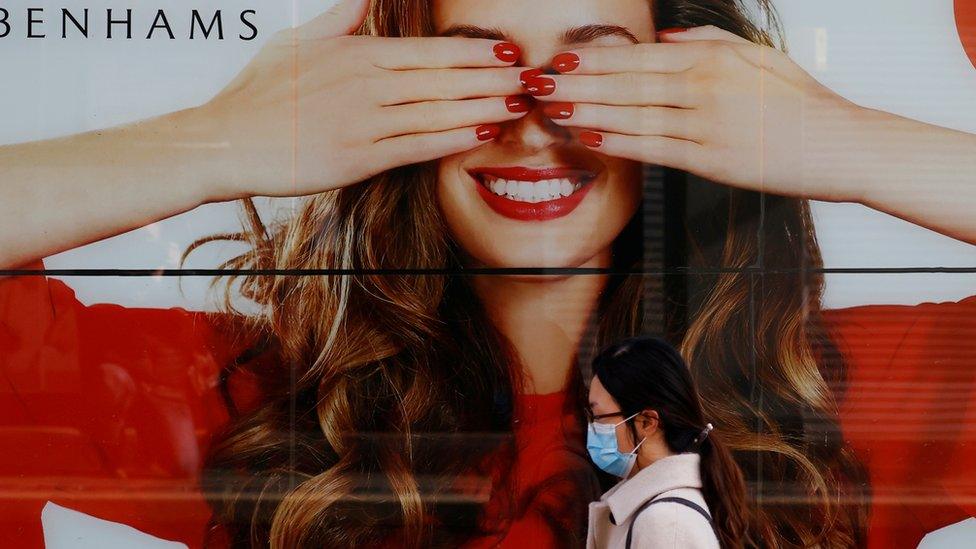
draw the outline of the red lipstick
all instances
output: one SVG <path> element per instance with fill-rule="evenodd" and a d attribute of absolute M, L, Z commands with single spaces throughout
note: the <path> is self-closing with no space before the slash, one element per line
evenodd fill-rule
<path fill-rule="evenodd" d="M 536 168 L 516 167 L 486 167 L 472 169 L 468 171 L 475 180 L 479 195 L 495 212 L 506 217 L 522 221 L 545 221 L 565 216 L 577 208 L 592 186 L 590 182 L 596 177 L 595 173 L 586 169 L 566 167 Z M 570 195 L 537 202 L 528 202 L 515 200 L 506 196 L 496 194 L 486 187 L 486 179 L 503 179 L 509 181 L 517 181 L 536 182 L 557 179 L 568 179 L 575 184 L 582 183 L 581 187 Z"/>

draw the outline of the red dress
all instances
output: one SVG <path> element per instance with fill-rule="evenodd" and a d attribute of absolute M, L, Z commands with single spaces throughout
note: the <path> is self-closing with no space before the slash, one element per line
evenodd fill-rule
<path fill-rule="evenodd" d="M 43 547 L 40 511 L 47 500 L 98 517 L 132 526 L 157 537 L 199 547 L 210 513 L 196 485 L 203 455 L 212 433 L 229 419 L 216 385 L 217 374 L 245 347 L 222 324 L 220 316 L 175 309 L 133 309 L 112 305 L 83 306 L 64 283 L 36 276 L 0 280 L 0 547 Z M 827 324 L 847 361 L 850 382 L 841 408 L 841 423 L 846 439 L 869 470 L 873 499 L 869 538 L 871 548 L 915 547 L 925 533 L 976 515 L 976 296 L 960 302 L 914 306 L 868 306 L 826 312 Z M 562 394 L 521 396 L 516 405 L 515 439 L 519 449 L 516 490 L 525 492 L 557 472 L 588 467 L 580 450 L 582 436 Z M 559 482 L 541 491 L 525 515 L 514 521 L 501 545 L 543 548 L 558 545 L 543 510 L 580 496 L 575 485 Z M 472 546 L 495 546 L 498 539 L 484 539 Z"/>

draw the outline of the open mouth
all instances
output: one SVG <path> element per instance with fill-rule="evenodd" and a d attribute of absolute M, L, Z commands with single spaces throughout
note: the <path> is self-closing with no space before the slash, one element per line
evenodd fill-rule
<path fill-rule="evenodd" d="M 579 205 L 598 174 L 588 170 L 577 168 L 558 167 L 544 168 L 503 167 L 499 168 L 476 168 L 468 171 L 478 185 L 479 194 L 494 211 L 512 219 L 523 220 L 547 220 L 567 215 Z"/>

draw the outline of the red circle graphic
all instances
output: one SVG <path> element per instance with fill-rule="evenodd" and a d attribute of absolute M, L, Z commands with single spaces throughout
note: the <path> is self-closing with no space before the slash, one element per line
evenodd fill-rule
<path fill-rule="evenodd" d="M 955 14 L 957 30 L 963 45 L 964 49 L 975 68 L 976 66 L 976 0 L 954 0 Z"/>

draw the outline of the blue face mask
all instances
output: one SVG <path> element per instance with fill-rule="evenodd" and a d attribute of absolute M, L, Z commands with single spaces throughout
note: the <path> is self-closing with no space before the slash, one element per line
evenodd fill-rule
<path fill-rule="evenodd" d="M 642 439 L 632 452 L 624 454 L 619 450 L 615 428 L 640 414 L 635 414 L 616 424 L 605 424 L 594 422 L 589 423 L 587 438 L 587 450 L 593 462 L 602 470 L 608 473 L 621 478 L 627 478 L 636 462 L 638 448 L 647 439 Z"/>

